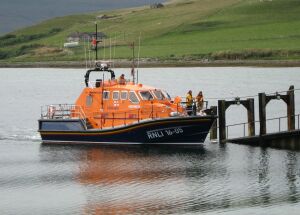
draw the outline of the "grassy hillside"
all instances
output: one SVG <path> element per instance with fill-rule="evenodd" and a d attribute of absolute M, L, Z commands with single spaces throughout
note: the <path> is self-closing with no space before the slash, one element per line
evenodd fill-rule
<path fill-rule="evenodd" d="M 173 0 L 163 8 L 153 9 L 146 7 L 78 15 L 56 18 L 39 24 L 4 36 L 0 38 L 0 60 L 5 61 L 34 61 L 85 60 L 84 44 L 80 42 L 81 46 L 74 48 L 63 48 L 63 44 L 70 33 L 75 32 L 93 32 L 96 16 L 104 13 L 112 18 L 98 20 L 98 30 L 109 36 L 101 45 L 107 48 L 99 50 L 101 57 L 109 58 L 110 54 L 118 58 L 130 58 L 132 54 L 129 44 L 134 41 L 136 45 L 141 34 L 140 56 L 144 58 L 167 59 L 285 59 L 300 59 L 300 0 Z M 116 44 L 116 48 L 109 49 L 109 43 Z"/>

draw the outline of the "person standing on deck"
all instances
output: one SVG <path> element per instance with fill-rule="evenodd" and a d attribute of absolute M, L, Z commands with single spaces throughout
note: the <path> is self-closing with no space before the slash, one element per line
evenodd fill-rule
<path fill-rule="evenodd" d="M 192 115 L 193 111 L 193 107 L 192 109 L 193 103 L 193 99 L 192 92 L 193 91 L 189 90 L 186 96 L 186 110 L 188 115 Z"/>
<path fill-rule="evenodd" d="M 126 83 L 125 76 L 126 75 L 122 74 L 121 75 L 118 79 L 118 83 L 124 85 Z"/>
<path fill-rule="evenodd" d="M 204 99 L 202 91 L 200 91 L 197 96 L 196 98 L 197 106 L 197 112 L 199 112 L 203 109 Z"/>

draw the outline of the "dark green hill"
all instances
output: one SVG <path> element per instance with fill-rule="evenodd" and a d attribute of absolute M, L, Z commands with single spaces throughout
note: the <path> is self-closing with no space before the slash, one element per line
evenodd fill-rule
<path fill-rule="evenodd" d="M 80 41 L 80 46 L 73 48 L 62 48 L 70 34 L 77 32 L 93 32 L 96 17 L 103 14 L 102 19 L 97 20 L 99 30 L 108 36 L 101 45 L 107 47 L 100 50 L 101 57 L 130 58 L 132 51 L 128 45 L 132 42 L 139 43 L 139 36 L 141 35 L 140 57 L 145 58 L 150 58 L 162 60 L 167 59 L 175 60 L 180 59 L 194 60 L 205 59 L 296 59 L 300 59 L 300 1 L 296 0 L 182 0 L 172 1 L 161 8 L 153 9 L 146 7 L 61 17 L 49 20 L 38 25 L 23 29 L 0 38 L 0 58 L 4 61 L 71 61 L 84 60 L 88 44 Z"/>

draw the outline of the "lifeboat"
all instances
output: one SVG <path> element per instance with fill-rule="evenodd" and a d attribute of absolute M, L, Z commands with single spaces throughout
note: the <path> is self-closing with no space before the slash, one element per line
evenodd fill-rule
<path fill-rule="evenodd" d="M 123 74 L 117 79 L 114 72 L 110 66 L 111 62 L 96 61 L 95 68 L 87 71 L 85 75 L 85 87 L 80 95 L 74 104 L 55 104 L 43 106 L 39 123 L 39 131 L 43 143 L 54 144 L 180 144 L 203 143 L 216 117 L 208 108 L 199 114 L 192 110 L 187 109 L 184 103 L 180 97 L 171 98 L 167 92 L 161 89 L 139 83 L 135 83 L 134 80 L 126 80 Z M 90 80 L 90 73 L 95 73 L 100 78 L 93 81 Z M 187 114 L 189 110 L 192 114 Z M 103 79 L 107 76 L 107 80 Z"/>

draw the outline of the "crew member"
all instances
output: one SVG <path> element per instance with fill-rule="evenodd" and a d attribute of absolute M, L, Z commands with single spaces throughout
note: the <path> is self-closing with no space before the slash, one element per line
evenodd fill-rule
<path fill-rule="evenodd" d="M 118 79 L 118 83 L 121 84 L 125 84 L 126 83 L 125 76 L 126 75 L 122 74 L 121 75 Z"/>
<path fill-rule="evenodd" d="M 197 106 L 197 112 L 199 112 L 203 109 L 204 99 L 202 91 L 200 91 L 197 96 L 196 98 Z"/>
<path fill-rule="evenodd" d="M 192 115 L 193 111 L 193 106 L 192 108 L 193 104 L 193 99 L 192 92 L 193 91 L 189 90 L 186 96 L 186 110 L 188 115 Z"/>

